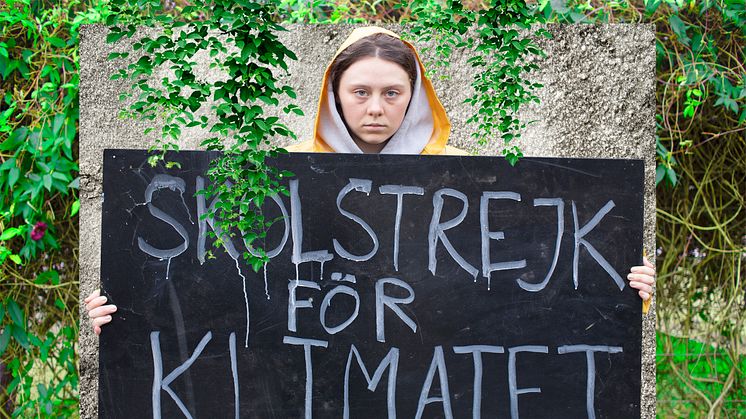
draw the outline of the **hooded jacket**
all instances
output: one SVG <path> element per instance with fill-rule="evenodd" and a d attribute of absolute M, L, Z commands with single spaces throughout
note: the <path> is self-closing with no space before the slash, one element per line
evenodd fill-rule
<path fill-rule="evenodd" d="M 417 74 L 408 111 L 400 127 L 383 148 L 380 154 L 428 154 L 467 155 L 465 151 L 446 145 L 450 132 L 450 123 L 443 107 L 436 94 L 431 82 L 425 75 L 425 69 L 415 48 L 409 42 L 401 41 L 413 51 L 417 61 Z M 330 76 L 331 65 L 339 54 L 352 44 L 365 37 L 381 33 L 400 39 L 398 35 L 388 30 L 378 27 L 365 27 L 355 29 L 340 47 L 327 67 L 323 76 L 314 128 L 314 135 L 312 139 L 301 143 L 288 146 L 287 150 L 293 152 L 320 152 L 363 153 L 351 137 L 345 124 L 335 105 L 335 99 Z"/>

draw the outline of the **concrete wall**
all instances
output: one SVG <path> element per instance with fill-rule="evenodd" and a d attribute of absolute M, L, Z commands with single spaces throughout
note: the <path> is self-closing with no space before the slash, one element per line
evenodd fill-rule
<path fill-rule="evenodd" d="M 548 27 L 554 39 L 539 41 L 548 57 L 536 60 L 542 69 L 532 77 L 545 86 L 538 93 L 541 103 L 528 105 L 519 116 L 522 121 L 537 120 L 524 131 L 519 144 L 526 156 L 609 158 L 639 158 L 645 160 L 645 213 L 644 244 L 647 254 L 654 254 L 655 242 L 655 41 L 653 25 L 554 25 Z M 93 25 L 82 28 L 80 51 L 80 163 L 81 191 L 80 228 L 81 300 L 99 285 L 100 273 L 100 235 L 103 148 L 147 148 L 156 138 L 157 129 L 145 137 L 142 133 L 146 125 L 138 121 L 118 119 L 117 115 L 121 106 L 117 96 L 129 88 L 129 83 L 108 79 L 118 67 L 106 58 L 113 51 L 129 51 L 129 41 L 122 41 L 114 47 L 105 42 L 107 30 L 104 26 Z M 295 101 L 307 116 L 289 118 L 284 122 L 303 139 L 310 138 L 321 76 L 332 55 L 353 27 L 348 25 L 328 26 L 295 26 L 280 39 L 300 57 L 290 65 L 290 82 L 296 89 L 299 99 Z M 434 80 L 435 86 L 452 122 L 451 144 L 481 155 L 496 155 L 500 149 L 500 143 L 479 148 L 468 134 L 475 128 L 465 123 L 473 109 L 461 102 L 470 95 L 469 81 L 473 69 L 466 63 L 469 51 L 457 51 L 453 55 L 447 81 Z M 97 340 L 85 321 L 81 321 L 80 368 L 81 418 L 97 417 L 98 352 Z M 655 418 L 655 305 L 643 321 L 642 417 Z M 194 149 L 208 134 L 195 127 L 184 131 L 182 149 Z M 221 76 L 208 68 L 209 57 L 205 54 L 197 59 L 201 64 L 196 76 L 204 80 L 216 80 Z M 151 77 L 155 82 L 167 75 L 165 71 Z M 157 31 L 145 28 L 139 33 L 154 35 Z M 81 320 L 86 314 L 81 306 Z M 388 27 L 399 33 L 398 27 Z"/>

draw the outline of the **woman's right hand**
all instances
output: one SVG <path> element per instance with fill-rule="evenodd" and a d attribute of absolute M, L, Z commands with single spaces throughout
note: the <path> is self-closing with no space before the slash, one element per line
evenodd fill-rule
<path fill-rule="evenodd" d="M 100 295 L 100 289 L 96 289 L 84 300 L 90 321 L 94 331 L 98 336 L 101 332 L 101 326 L 108 323 L 112 320 L 111 314 L 117 311 L 117 307 L 114 304 L 104 305 L 108 298 Z"/>

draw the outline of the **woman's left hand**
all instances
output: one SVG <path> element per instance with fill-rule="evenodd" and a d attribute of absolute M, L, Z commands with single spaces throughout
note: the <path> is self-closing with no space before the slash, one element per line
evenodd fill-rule
<path fill-rule="evenodd" d="M 653 286 L 655 282 L 655 273 L 656 275 L 655 267 L 645 258 L 643 258 L 644 266 L 636 266 L 631 268 L 630 272 L 626 277 L 630 281 L 629 286 L 638 290 L 638 294 L 643 301 L 647 301 L 651 298 L 653 291 Z"/>

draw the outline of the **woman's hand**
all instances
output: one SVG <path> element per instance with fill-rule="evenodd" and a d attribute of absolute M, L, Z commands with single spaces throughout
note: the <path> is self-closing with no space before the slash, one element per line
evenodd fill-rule
<path fill-rule="evenodd" d="M 626 277 L 630 281 L 629 286 L 638 290 L 638 294 L 643 301 L 647 301 L 651 298 L 653 291 L 653 286 L 655 282 L 655 276 L 656 272 L 654 266 L 645 258 L 643 259 L 644 266 L 636 266 L 631 268 L 630 272 Z"/>
<path fill-rule="evenodd" d="M 90 321 L 94 332 L 98 335 L 101 333 L 101 326 L 108 323 L 112 320 L 111 314 L 117 311 L 117 307 L 114 304 L 104 305 L 108 298 L 100 295 L 100 290 L 96 289 L 84 300 Z"/>

